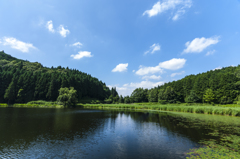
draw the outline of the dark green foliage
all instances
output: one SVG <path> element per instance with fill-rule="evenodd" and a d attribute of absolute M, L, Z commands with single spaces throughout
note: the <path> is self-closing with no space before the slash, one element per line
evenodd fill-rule
<path fill-rule="evenodd" d="M 121 94 L 119 98 L 119 103 L 124 103 L 124 99 Z"/>
<path fill-rule="evenodd" d="M 124 103 L 127 103 L 125 104 L 130 103 L 130 97 L 128 96 L 127 95 L 124 99 Z"/>
<path fill-rule="evenodd" d="M 158 90 L 156 89 L 152 89 L 148 91 L 148 101 L 151 102 L 158 102 Z"/>
<path fill-rule="evenodd" d="M 219 104 L 229 104 L 236 103 L 240 100 L 237 98 L 240 94 L 240 66 L 234 67 L 230 66 L 230 67 L 223 68 L 219 70 L 213 70 L 203 73 L 195 75 L 190 75 L 180 80 L 166 83 L 165 84 L 148 90 L 148 101 L 152 102 L 156 101 L 156 95 L 158 98 L 158 102 L 163 103 L 179 103 L 190 102 L 188 103 L 204 102 L 204 99 L 211 103 L 212 102 Z M 215 97 L 209 101 L 204 95 L 208 89 L 211 89 Z"/>
<path fill-rule="evenodd" d="M 131 101 L 132 99 L 131 103 L 135 102 L 139 103 L 137 102 L 146 102 L 149 100 L 147 98 L 148 94 L 148 90 L 146 89 L 140 88 L 138 88 L 134 90 L 131 95 Z"/>
<path fill-rule="evenodd" d="M 30 101 L 42 100 L 47 101 L 56 101 L 59 93 L 58 90 L 65 87 L 74 87 L 77 91 L 77 96 L 79 101 L 82 98 L 92 98 L 100 100 L 103 100 L 110 97 L 111 93 L 118 95 L 116 89 L 111 90 L 102 82 L 88 74 L 82 72 L 75 69 L 63 68 L 60 66 L 56 68 L 52 67 L 52 68 L 43 67 L 40 63 L 33 63 L 26 61 L 17 59 L 3 52 L 0 52 L 0 103 L 12 103 L 16 102 L 21 103 L 26 103 Z"/>
<path fill-rule="evenodd" d="M 201 101 L 201 100 L 194 91 L 193 89 L 192 91 L 191 91 L 189 96 L 187 96 L 186 101 L 188 103 L 197 103 Z"/>
<path fill-rule="evenodd" d="M 57 99 L 58 102 L 62 103 L 64 107 L 68 106 L 72 106 L 76 105 L 77 101 L 78 101 L 77 98 L 77 91 L 72 87 L 68 88 L 66 87 L 64 88 L 60 88 L 59 91 L 59 95 Z"/>

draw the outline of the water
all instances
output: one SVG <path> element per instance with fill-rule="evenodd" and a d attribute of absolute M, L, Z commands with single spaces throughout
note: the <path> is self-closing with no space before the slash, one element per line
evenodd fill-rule
<path fill-rule="evenodd" d="M 189 128 L 186 123 L 182 125 L 184 115 L 180 114 L 161 112 L 163 113 L 126 111 L 116 110 L 100 110 L 78 109 L 60 109 L 28 108 L 0 108 L 0 158 L 52 158 L 88 158 L 92 159 L 97 158 L 105 159 L 112 158 L 138 158 L 142 159 L 147 158 L 166 158 L 170 159 L 185 158 L 187 153 L 190 149 L 199 147 L 198 141 L 206 137 L 209 130 L 201 128 Z"/>

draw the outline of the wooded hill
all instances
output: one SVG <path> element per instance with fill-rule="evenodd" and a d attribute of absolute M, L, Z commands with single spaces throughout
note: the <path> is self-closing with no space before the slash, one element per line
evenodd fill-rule
<path fill-rule="evenodd" d="M 140 102 L 144 101 L 164 103 L 181 103 L 185 102 L 190 103 L 211 103 L 228 104 L 237 103 L 240 99 L 239 100 L 240 90 L 240 65 L 236 67 L 229 66 L 231 67 L 226 67 L 221 69 L 208 71 L 208 72 L 195 75 L 190 75 L 180 80 L 175 81 L 167 83 L 161 86 L 156 87 L 148 90 L 140 88 L 134 90 L 130 97 L 135 102 Z"/>
<path fill-rule="evenodd" d="M 103 100 L 111 95 L 111 91 L 106 85 L 106 84 L 88 74 L 75 69 L 66 68 L 59 66 L 56 68 L 52 67 L 52 68 L 43 67 L 41 63 L 35 62 L 34 63 L 27 61 L 18 59 L 11 56 L 1 51 L 0 54 L 0 103 L 8 103 L 6 102 L 15 103 L 25 103 L 30 101 L 37 100 L 56 101 L 59 93 L 58 90 L 65 87 L 73 87 L 77 92 L 78 99 L 85 97 L 98 99 L 99 100 Z"/>

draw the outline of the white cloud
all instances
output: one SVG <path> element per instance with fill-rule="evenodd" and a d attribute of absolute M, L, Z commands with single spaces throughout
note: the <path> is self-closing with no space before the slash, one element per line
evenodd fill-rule
<path fill-rule="evenodd" d="M 133 91 L 134 90 L 137 88 L 145 88 L 143 89 L 147 88 L 148 89 L 159 86 L 159 85 L 163 85 L 165 83 L 161 81 L 159 82 L 143 81 L 142 81 L 138 83 L 130 83 L 124 84 L 124 85 L 119 87 L 118 85 L 115 85 L 116 88 L 118 93 L 123 96 L 131 95 L 131 94 Z M 107 86 L 111 88 L 113 86 Z"/>
<path fill-rule="evenodd" d="M 181 68 L 185 65 L 186 61 L 186 59 L 184 59 L 178 58 L 180 59 L 173 58 L 173 59 L 159 63 L 160 64 L 154 67 L 148 67 L 140 66 L 140 69 L 137 71 L 136 72 L 137 75 L 143 75 L 159 73 L 163 73 L 164 68 L 165 69 L 172 70 L 177 70 Z"/>
<path fill-rule="evenodd" d="M 158 44 L 154 43 L 151 47 L 150 45 L 150 49 L 143 54 L 147 54 L 150 53 L 153 54 L 155 52 L 160 50 L 161 48 L 162 47 Z"/>
<path fill-rule="evenodd" d="M 180 16 L 184 14 L 186 9 L 191 7 L 192 5 L 192 0 L 164 0 L 162 3 L 159 1 L 153 5 L 152 9 L 148 10 L 146 10 L 143 14 L 143 16 L 147 14 L 150 17 L 155 16 L 164 12 L 168 10 L 176 10 L 176 12 L 173 17 L 172 19 L 175 20 L 177 20 Z"/>
<path fill-rule="evenodd" d="M 70 56 L 74 58 L 72 59 L 80 59 L 84 57 L 92 57 L 94 56 L 90 53 L 92 52 L 85 51 L 82 51 L 78 52 L 78 54 L 74 55 L 72 55 Z"/>
<path fill-rule="evenodd" d="M 9 45 L 11 48 L 16 49 L 22 52 L 27 52 L 25 53 L 29 52 L 29 49 L 38 49 L 32 45 L 34 44 L 27 43 L 20 41 L 15 38 L 11 37 L 4 37 L 3 40 L 3 45 Z"/>
<path fill-rule="evenodd" d="M 69 46 L 73 46 L 76 47 L 81 48 L 81 47 L 83 44 L 79 42 L 77 42 Z"/>
<path fill-rule="evenodd" d="M 136 72 L 137 75 L 144 75 L 158 73 L 163 73 L 163 69 L 158 66 L 152 67 L 146 67 L 140 66 L 140 69 L 137 71 Z"/>
<path fill-rule="evenodd" d="M 159 63 L 159 66 L 162 68 L 172 70 L 177 70 L 181 68 L 185 65 L 186 61 L 186 59 L 177 58 L 179 59 L 174 58 L 172 59 L 171 60 Z"/>
<path fill-rule="evenodd" d="M 222 67 L 218 66 L 220 67 L 218 67 L 214 69 L 213 70 L 213 71 L 216 70 L 222 69 Z"/>
<path fill-rule="evenodd" d="M 187 48 L 182 52 L 184 53 L 199 53 L 201 52 L 209 46 L 215 44 L 217 44 L 219 41 L 219 37 L 215 37 L 207 38 L 204 37 L 200 38 L 196 38 L 192 41 L 191 42 L 189 41 L 185 44 Z"/>
<path fill-rule="evenodd" d="M 50 32 L 54 33 L 55 31 L 53 27 L 53 25 L 52 20 L 51 20 L 47 22 L 46 27 Z"/>
<path fill-rule="evenodd" d="M 70 31 L 68 29 L 64 29 L 63 25 L 60 25 L 59 28 L 59 32 L 61 36 L 65 38 L 69 33 L 70 35 Z"/>
<path fill-rule="evenodd" d="M 127 71 L 128 63 L 122 64 L 124 63 L 121 63 L 117 65 L 112 71 L 113 72 L 122 72 Z"/>
<path fill-rule="evenodd" d="M 135 72 L 135 70 L 131 71 L 134 72 Z"/>
<path fill-rule="evenodd" d="M 212 55 L 217 51 L 213 50 L 212 51 L 208 51 L 206 54 L 206 56 Z"/>
<path fill-rule="evenodd" d="M 161 78 L 161 76 L 151 75 L 153 76 L 143 76 L 142 79 L 148 80 L 149 79 L 156 80 L 160 80 Z"/>
<path fill-rule="evenodd" d="M 172 72 L 171 77 L 175 77 L 177 75 L 181 75 L 185 73 L 185 71 L 181 71 L 183 72 L 175 73 L 173 73 Z"/>

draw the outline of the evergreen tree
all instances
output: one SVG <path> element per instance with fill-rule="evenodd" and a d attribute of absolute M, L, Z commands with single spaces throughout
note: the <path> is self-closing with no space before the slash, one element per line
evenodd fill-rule
<path fill-rule="evenodd" d="M 204 96 L 203 95 L 203 100 L 207 102 L 208 103 L 214 102 L 215 98 L 214 94 L 212 90 L 213 89 L 207 89 Z"/>

